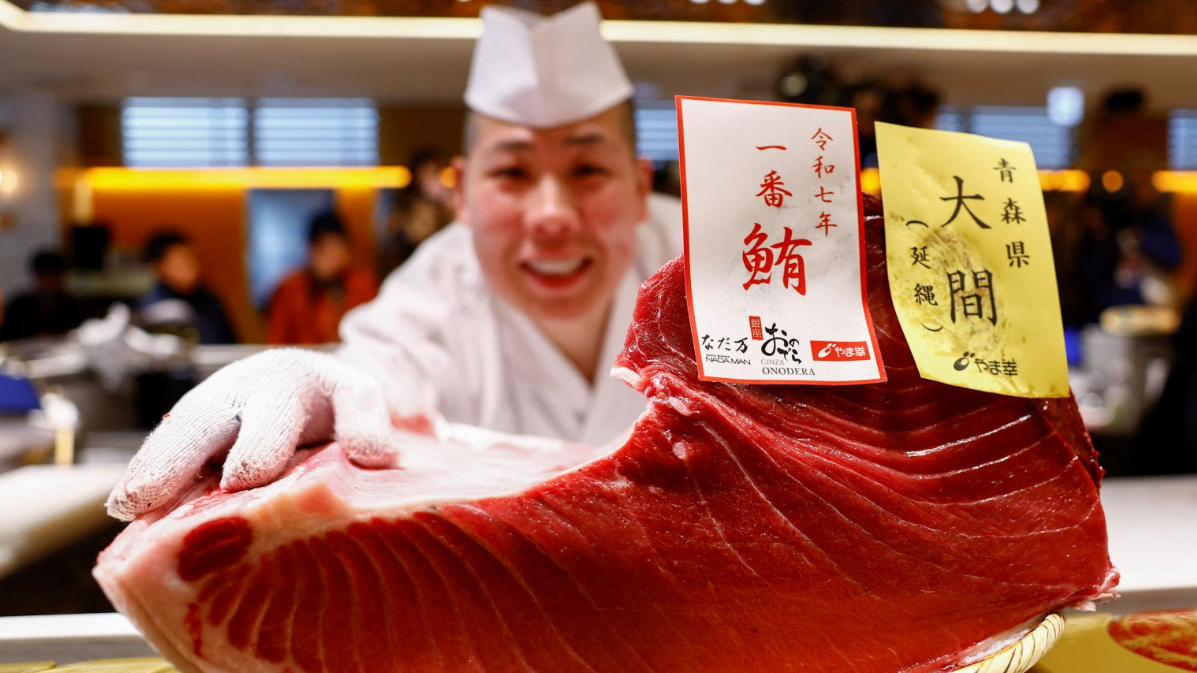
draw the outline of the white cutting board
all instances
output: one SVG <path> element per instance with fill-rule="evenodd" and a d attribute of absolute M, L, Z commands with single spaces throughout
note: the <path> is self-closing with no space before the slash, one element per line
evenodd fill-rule
<path fill-rule="evenodd" d="M 1103 479 L 1101 497 L 1107 520 L 1111 561 L 1122 575 L 1118 589 L 1123 598 L 1098 608 L 1103 611 L 1123 613 L 1147 610 L 1197 606 L 1197 475 L 1131 478 L 1121 477 Z"/>
<path fill-rule="evenodd" d="M 125 469 L 125 465 L 115 464 L 61 466 L 43 465 L 22 467 L 0 474 L 0 545 L 0 578 L 43 556 L 83 538 L 111 522 L 104 509 L 103 503 Z"/>

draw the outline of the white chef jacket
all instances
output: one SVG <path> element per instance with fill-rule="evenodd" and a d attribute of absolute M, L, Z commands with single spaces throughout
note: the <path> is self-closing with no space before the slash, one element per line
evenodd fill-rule
<path fill-rule="evenodd" d="M 646 407 L 642 396 L 608 374 L 623 346 L 640 284 L 683 250 L 680 201 L 656 194 L 649 197 L 649 217 L 637 227 L 637 255 L 616 290 L 601 348 L 598 368 L 592 386 L 529 319 L 494 295 L 484 279 L 472 245 L 471 230 L 455 222 L 423 243 L 410 260 L 388 277 L 376 299 L 348 313 L 341 323 L 339 357 L 382 381 L 393 414 L 408 415 L 436 409 L 446 420 L 508 433 L 552 437 L 599 446 L 626 430 Z"/>

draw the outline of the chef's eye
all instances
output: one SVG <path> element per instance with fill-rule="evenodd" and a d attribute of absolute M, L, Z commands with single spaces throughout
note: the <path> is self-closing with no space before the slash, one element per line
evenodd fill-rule
<path fill-rule="evenodd" d="M 490 177 L 499 179 L 512 180 L 524 180 L 528 178 L 529 174 L 523 167 L 517 166 L 502 166 L 492 169 L 489 173 Z"/>
<path fill-rule="evenodd" d="M 584 178 L 595 176 L 603 175 L 607 174 L 607 170 L 603 166 L 596 164 L 581 164 L 575 167 L 574 172 L 575 177 Z"/>

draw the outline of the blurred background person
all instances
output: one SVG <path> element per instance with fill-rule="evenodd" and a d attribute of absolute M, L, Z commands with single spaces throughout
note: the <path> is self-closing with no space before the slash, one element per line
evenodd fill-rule
<path fill-rule="evenodd" d="M 939 92 L 916 80 L 903 88 L 890 92 L 886 102 L 886 121 L 913 127 L 932 129 L 936 128 L 936 121 L 940 106 L 940 96 Z"/>
<path fill-rule="evenodd" d="M 67 293 L 65 289 L 65 262 L 59 253 L 49 250 L 43 250 L 35 254 L 30 260 L 29 269 L 34 278 L 34 287 L 29 291 L 15 295 L 3 309 L 3 321 L 0 325 L 0 342 L 42 336 L 62 335 L 73 329 L 89 316 L 85 305 Z"/>
<path fill-rule="evenodd" d="M 138 320 L 146 327 L 176 332 L 194 331 L 199 344 L 235 343 L 236 337 L 220 300 L 203 285 L 199 259 L 189 239 L 177 231 L 163 230 L 151 236 L 145 247 L 145 260 L 151 266 L 155 276 L 155 287 L 137 302 Z"/>
<path fill-rule="evenodd" d="M 886 117 L 886 104 L 890 99 L 890 94 L 882 85 L 871 81 L 864 81 L 853 87 L 845 87 L 843 94 L 845 103 L 857 111 L 859 154 L 862 167 L 874 168 L 878 165 L 875 126 L 876 121 L 889 121 Z"/>
<path fill-rule="evenodd" d="M 1080 291 L 1076 315 L 1080 324 L 1097 323 L 1103 311 L 1113 306 L 1146 305 L 1177 307 L 1181 300 L 1171 274 L 1182 263 L 1182 248 L 1173 224 L 1173 204 L 1169 195 L 1161 194 L 1153 185 L 1153 173 L 1168 167 L 1168 118 L 1149 112 L 1145 92 L 1135 87 L 1112 89 L 1102 99 L 1096 112 L 1078 128 L 1078 163 L 1094 177 L 1076 213 L 1078 234 L 1073 264 Z"/>
<path fill-rule="evenodd" d="M 1093 186 L 1080 213 L 1083 227 L 1077 260 L 1080 285 L 1084 290 L 1082 323 L 1097 323 L 1103 310 L 1114 306 L 1147 304 L 1172 307 L 1177 301 L 1169 272 L 1181 263 L 1181 247 L 1172 224 L 1170 201 L 1153 187 L 1151 170 L 1137 167 L 1121 173 L 1124 183 L 1110 190 L 1111 184 Z"/>
<path fill-rule="evenodd" d="M 452 205 L 452 184 L 446 184 L 441 175 L 450 167 L 449 158 L 428 147 L 415 152 L 410 162 L 411 182 L 407 187 L 399 191 L 390 217 L 380 253 L 381 270 L 383 277 L 404 262 L 423 241 L 453 221 L 455 214 Z"/>
<path fill-rule="evenodd" d="M 1133 473 L 1145 475 L 1197 473 L 1197 297 L 1193 297 L 1183 312 L 1179 328 L 1172 336 L 1173 361 L 1160 397 L 1144 418 L 1138 429 L 1133 464 Z"/>
<path fill-rule="evenodd" d="M 271 344 L 317 344 L 338 342 L 338 325 L 347 311 L 374 298 L 378 290 L 378 280 L 372 271 L 353 267 L 351 242 L 342 220 L 335 213 L 327 212 L 314 216 L 309 225 L 309 260 L 307 266 L 291 274 L 279 285 L 270 302 L 267 318 L 268 339 Z"/>

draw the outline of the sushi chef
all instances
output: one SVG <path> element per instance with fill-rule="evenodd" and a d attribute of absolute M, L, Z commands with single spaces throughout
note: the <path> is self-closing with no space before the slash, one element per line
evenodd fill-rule
<path fill-rule="evenodd" d="M 227 450 L 221 486 L 234 491 L 263 485 L 280 475 L 296 446 L 335 438 L 358 464 L 391 465 L 397 452 L 395 425 L 452 434 L 460 423 L 507 433 L 537 435 L 596 445 L 615 439 L 644 409 L 643 397 L 608 374 L 626 336 L 639 284 L 682 250 L 679 202 L 650 195 L 650 167 L 636 156 L 630 84 L 613 49 L 599 34 L 600 13 L 588 2 L 548 18 L 509 8 L 488 7 L 482 11 L 483 33 L 476 46 L 465 99 L 469 112 L 464 135 L 466 158 L 456 165 L 458 220 L 424 243 L 413 258 L 386 280 L 377 298 L 347 315 L 341 326 L 342 347 L 334 354 L 282 349 L 259 354 L 225 367 L 184 397 L 149 436 L 107 502 L 110 514 L 126 520 L 168 502 L 190 485 L 201 466 Z"/>

